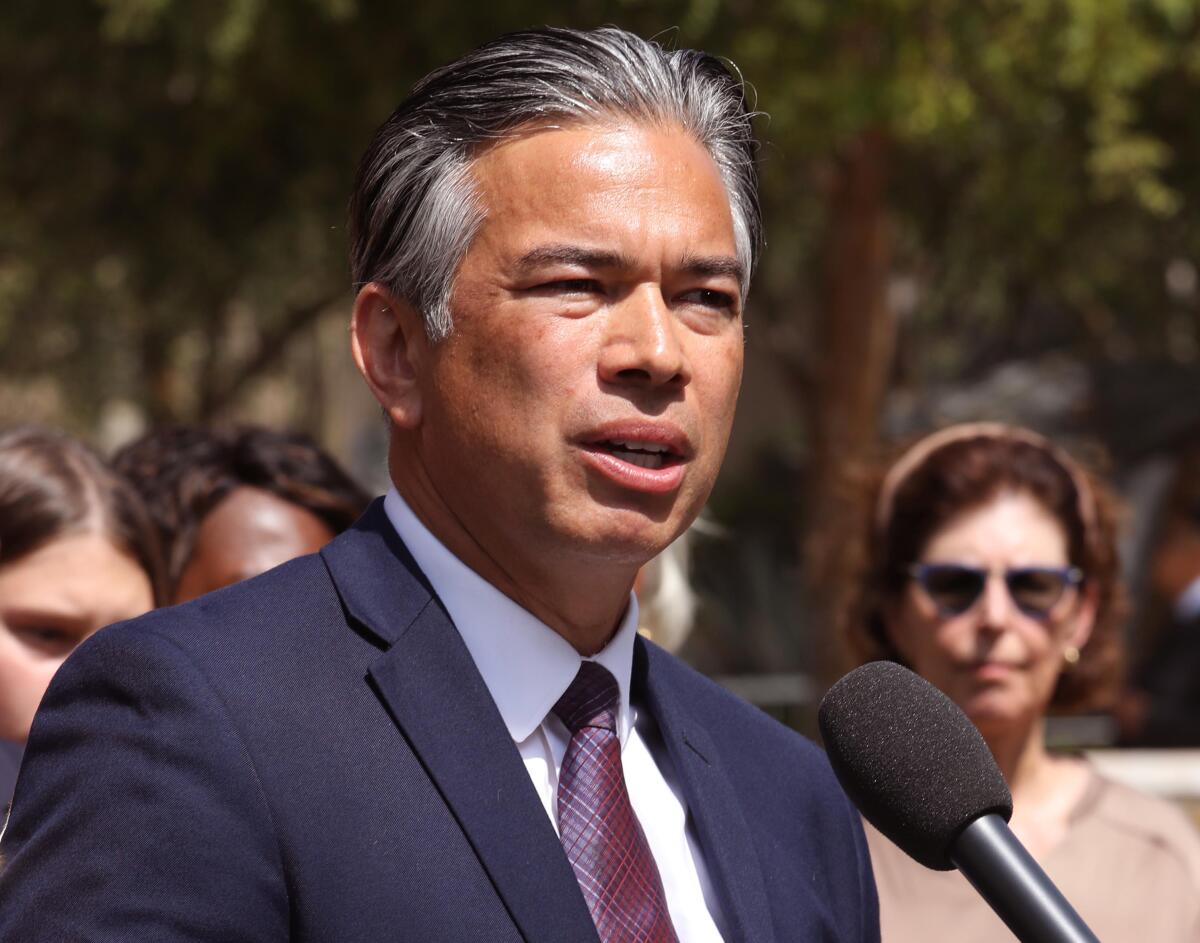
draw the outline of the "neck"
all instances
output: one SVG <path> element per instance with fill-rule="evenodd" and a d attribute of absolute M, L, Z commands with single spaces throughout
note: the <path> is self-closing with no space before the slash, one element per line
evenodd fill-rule
<path fill-rule="evenodd" d="M 1014 822 L 1021 817 L 1022 810 L 1029 811 L 1050 806 L 1059 807 L 1065 797 L 1069 798 L 1067 788 L 1069 784 L 1078 785 L 1080 764 L 1068 758 L 1055 757 L 1046 750 L 1043 718 L 1039 716 L 1025 723 L 1000 730 L 989 730 L 984 732 L 985 739 L 1010 788 L 1014 803 Z"/>
<path fill-rule="evenodd" d="M 1044 742 L 1044 721 L 1039 717 L 1024 723 L 985 732 L 985 739 L 999 767 L 1015 797 L 1023 789 L 1036 782 L 1050 761 Z"/>
<path fill-rule="evenodd" d="M 428 477 L 393 465 L 393 482 L 417 518 L 448 550 L 473 571 L 565 639 L 583 656 L 593 656 L 607 645 L 622 622 L 638 570 L 638 566 L 574 557 L 560 552 L 538 555 L 481 527 L 473 527 L 457 515 L 441 499 Z"/>
<path fill-rule="evenodd" d="M 1012 830 L 1035 857 L 1045 856 L 1066 838 L 1073 814 L 1089 780 L 1086 764 L 1077 759 L 1051 756 L 1045 748 L 1044 721 L 1039 717 L 1020 730 L 985 737 L 1010 787 L 1014 810 L 1010 823 Z"/>

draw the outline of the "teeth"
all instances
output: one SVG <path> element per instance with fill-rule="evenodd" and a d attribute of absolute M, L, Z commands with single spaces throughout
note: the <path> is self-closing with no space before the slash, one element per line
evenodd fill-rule
<path fill-rule="evenodd" d="M 664 456 L 660 454 L 649 454 L 642 452 L 622 450 L 615 453 L 622 460 L 639 467 L 655 469 L 663 467 L 664 463 Z"/>
<path fill-rule="evenodd" d="M 632 440 L 609 440 L 617 447 L 643 452 L 656 453 L 665 453 L 669 451 L 668 447 L 664 444 L 647 442 Z"/>

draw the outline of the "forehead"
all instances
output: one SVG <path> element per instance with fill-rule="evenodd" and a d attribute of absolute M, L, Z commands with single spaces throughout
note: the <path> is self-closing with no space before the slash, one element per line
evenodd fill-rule
<path fill-rule="evenodd" d="M 311 512 L 268 491 L 250 486 L 239 486 L 223 499 L 204 519 L 198 533 L 197 550 L 214 551 L 223 555 L 252 553 L 263 544 L 295 544 L 305 546 L 312 539 L 326 540 L 330 537 L 327 526 Z"/>
<path fill-rule="evenodd" d="M 925 558 L 987 563 L 994 562 L 1015 565 L 1038 563 L 1058 564 L 1067 562 L 1067 537 L 1062 523 L 1039 501 L 1030 493 L 1004 490 L 983 504 L 965 510 L 952 518 L 932 535 L 926 549 Z"/>
<path fill-rule="evenodd" d="M 56 606 L 70 605 L 88 606 L 107 602 L 114 597 L 120 597 L 127 591 L 122 579 L 130 576 L 141 585 L 147 582 L 139 563 L 99 532 L 86 531 L 57 538 L 0 568 L 0 599 L 9 604 L 24 604 L 47 601 L 47 592 Z"/>
<path fill-rule="evenodd" d="M 583 230 L 601 239 L 614 235 L 653 235 L 692 243 L 709 251 L 734 252 L 733 222 L 728 193 L 715 162 L 704 147 L 679 126 L 605 123 L 530 129 L 485 151 L 472 163 L 471 172 L 486 217 L 480 235 L 535 242 L 551 232 L 565 227 Z"/>

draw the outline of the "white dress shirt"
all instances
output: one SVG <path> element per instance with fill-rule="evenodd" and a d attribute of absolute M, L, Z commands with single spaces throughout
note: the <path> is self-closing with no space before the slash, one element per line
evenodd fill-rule
<path fill-rule="evenodd" d="M 574 678 L 583 659 L 567 641 L 460 561 L 424 526 L 393 487 L 384 500 L 389 519 L 447 609 L 496 704 L 556 832 L 558 773 L 571 735 L 551 710 Z M 686 806 L 672 783 L 673 769 L 647 711 L 641 717 L 630 704 L 630 680 L 638 611 L 636 599 L 632 594 L 626 614 L 612 641 L 593 658 L 615 676 L 620 690 L 617 724 L 624 774 L 630 799 L 662 878 L 671 919 L 681 943 L 720 943 L 719 914 L 709 877 L 687 819 Z M 653 755 L 648 744 L 661 744 Z"/>

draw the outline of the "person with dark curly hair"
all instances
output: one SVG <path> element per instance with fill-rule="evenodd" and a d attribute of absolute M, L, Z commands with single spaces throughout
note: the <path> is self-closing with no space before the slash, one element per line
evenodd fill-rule
<path fill-rule="evenodd" d="M 263 572 L 283 562 L 317 550 L 352 524 L 365 508 L 370 498 L 339 465 L 305 435 L 255 426 L 244 426 L 221 430 L 179 425 L 157 428 L 114 455 L 114 466 L 134 484 L 150 508 L 166 553 L 171 602 L 182 602 Z"/>
<path fill-rule="evenodd" d="M 105 625 L 142 614 L 162 598 L 164 579 L 159 547 L 148 515 L 137 493 L 88 447 L 64 434 L 30 425 L 0 432 L 0 811 L 7 805 L 15 782 L 20 754 L 31 727 L 36 709 L 57 669 L 79 643 Z"/>
<path fill-rule="evenodd" d="M 844 627 L 858 661 L 897 660 L 934 683 L 960 706 L 984 736 L 1013 792 L 1012 828 L 1101 939 L 1182 943 L 1200 938 L 1200 842 L 1182 813 L 1169 804 L 1102 778 L 1084 758 L 1050 753 L 1044 735 L 1046 713 L 1094 710 L 1112 705 L 1122 667 L 1119 625 L 1123 610 L 1116 549 L 1114 504 L 1107 491 L 1061 448 L 1028 430 L 986 422 L 949 427 L 918 442 L 891 465 L 875 490 L 871 523 L 863 537 L 862 574 Z M 929 940 L 931 928 L 954 927 L 954 938 L 982 943 L 1013 938 L 959 873 L 927 871 L 868 826 L 868 837 L 880 897 L 882 937 L 892 943 Z"/>

